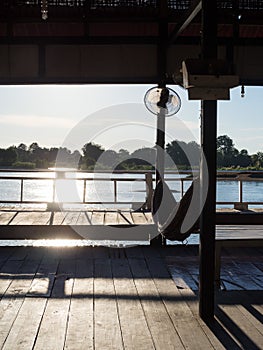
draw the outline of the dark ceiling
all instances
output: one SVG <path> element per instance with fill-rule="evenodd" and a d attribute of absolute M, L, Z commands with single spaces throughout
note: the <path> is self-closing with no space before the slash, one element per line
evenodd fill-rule
<path fill-rule="evenodd" d="M 179 69 L 182 59 L 200 56 L 201 24 L 201 13 L 202 1 L 178 0 L 51 0 L 1 0 L 0 8 L 0 83 L 100 83 L 141 83 L 156 82 L 165 71 L 169 80 L 173 72 Z M 263 72 L 260 68 L 262 60 L 263 34 L 263 0 L 217 0 L 217 21 L 218 25 L 217 38 L 220 58 L 231 60 L 236 67 L 242 83 L 257 85 L 263 85 Z M 43 19 L 45 10 L 48 19 Z"/>

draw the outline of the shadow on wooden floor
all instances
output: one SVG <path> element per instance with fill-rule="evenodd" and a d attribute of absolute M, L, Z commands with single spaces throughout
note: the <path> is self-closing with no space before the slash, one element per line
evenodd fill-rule
<path fill-rule="evenodd" d="M 198 292 L 187 286 L 186 274 L 195 274 L 198 269 L 197 248 L 180 246 L 160 249 L 139 247 L 114 249 L 99 247 L 56 248 L 10 247 L 0 248 L 0 348 L 5 349 L 117 349 L 226 349 L 262 349 L 263 339 L 262 313 L 263 309 L 263 290 L 221 290 L 216 293 L 215 320 L 209 324 L 205 324 L 198 316 Z M 260 267 L 261 256 L 257 250 L 251 258 L 254 264 L 258 261 Z M 181 273 L 176 281 L 170 270 L 173 266 Z M 180 277 L 185 282 L 181 286 L 177 286 Z M 187 260 L 189 264 L 187 273 Z"/>

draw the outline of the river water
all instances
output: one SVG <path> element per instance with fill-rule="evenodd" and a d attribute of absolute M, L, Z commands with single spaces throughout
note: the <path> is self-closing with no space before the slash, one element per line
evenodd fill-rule
<path fill-rule="evenodd" d="M 145 181 L 122 181 L 125 179 L 133 179 L 135 178 L 143 180 L 145 178 L 144 174 L 114 174 L 100 173 L 96 174 L 90 173 L 67 173 L 66 176 L 74 179 L 70 180 L 57 180 L 57 196 L 56 200 L 67 202 L 82 202 L 83 198 L 84 183 L 83 178 L 87 178 L 85 200 L 92 202 L 114 202 L 114 181 L 104 181 L 99 179 L 109 180 L 111 178 L 117 178 L 122 180 L 117 182 L 117 202 L 143 202 L 145 199 Z M 20 190 L 21 182 L 18 180 L 2 179 L 5 177 L 23 177 L 23 201 L 49 202 L 53 200 L 53 181 L 44 179 L 45 178 L 55 178 L 54 172 L 1 172 L 0 176 L 3 177 L 0 181 L 0 202 L 7 200 L 20 201 Z M 217 202 L 229 202 L 231 203 L 239 201 L 239 182 L 228 180 L 226 181 L 218 181 L 217 186 Z M 245 181 L 243 184 L 243 202 L 263 202 L 263 181 Z M 180 201 L 181 193 L 181 185 L 180 181 L 171 181 L 171 179 L 186 177 L 188 175 L 183 175 L 167 174 L 167 181 L 169 186 L 173 191 L 176 199 Z M 184 192 L 189 186 L 191 181 L 184 181 Z M 92 204 L 92 208 L 100 208 L 104 205 Z M 115 204 L 114 207 L 130 207 L 126 205 Z M 231 205 L 218 205 L 218 207 L 231 207 Z M 29 177 L 36 177 L 36 180 L 30 180 Z"/>

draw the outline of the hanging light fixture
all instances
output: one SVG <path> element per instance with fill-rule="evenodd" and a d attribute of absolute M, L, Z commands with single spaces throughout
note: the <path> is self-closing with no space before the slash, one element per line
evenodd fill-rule
<path fill-rule="evenodd" d="M 41 12 L 42 18 L 43 20 L 47 20 L 48 16 L 48 0 L 41 0 Z"/>

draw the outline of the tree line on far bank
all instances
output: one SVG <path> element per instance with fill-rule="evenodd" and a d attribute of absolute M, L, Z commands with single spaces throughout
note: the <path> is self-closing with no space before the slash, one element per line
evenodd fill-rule
<path fill-rule="evenodd" d="M 117 152 L 113 150 L 104 150 L 102 146 L 94 143 L 86 143 L 82 148 L 81 152 L 77 150 L 72 151 L 63 146 L 59 148 L 55 147 L 48 148 L 39 146 L 37 142 L 33 142 L 29 147 L 22 143 L 18 146 L 12 146 L 5 149 L 0 149 L 0 167 L 6 167 L 32 169 L 36 168 L 43 169 L 54 166 L 73 167 L 85 170 L 93 170 L 94 168 L 102 170 L 111 169 L 127 170 L 148 169 L 154 169 L 156 154 L 156 147 L 151 148 L 145 147 L 138 149 L 131 153 L 125 149 L 121 149 Z M 263 152 L 260 151 L 255 154 L 249 155 L 247 149 L 237 150 L 234 146 L 234 142 L 228 135 L 217 136 L 217 162 L 218 168 L 231 168 L 235 169 L 242 168 L 248 168 L 258 170 L 263 170 Z M 174 140 L 166 145 L 165 160 L 166 168 L 172 169 L 176 167 L 180 169 L 187 169 L 190 167 L 198 167 L 200 156 L 200 146 L 194 141 L 187 143 L 183 141 Z"/>

